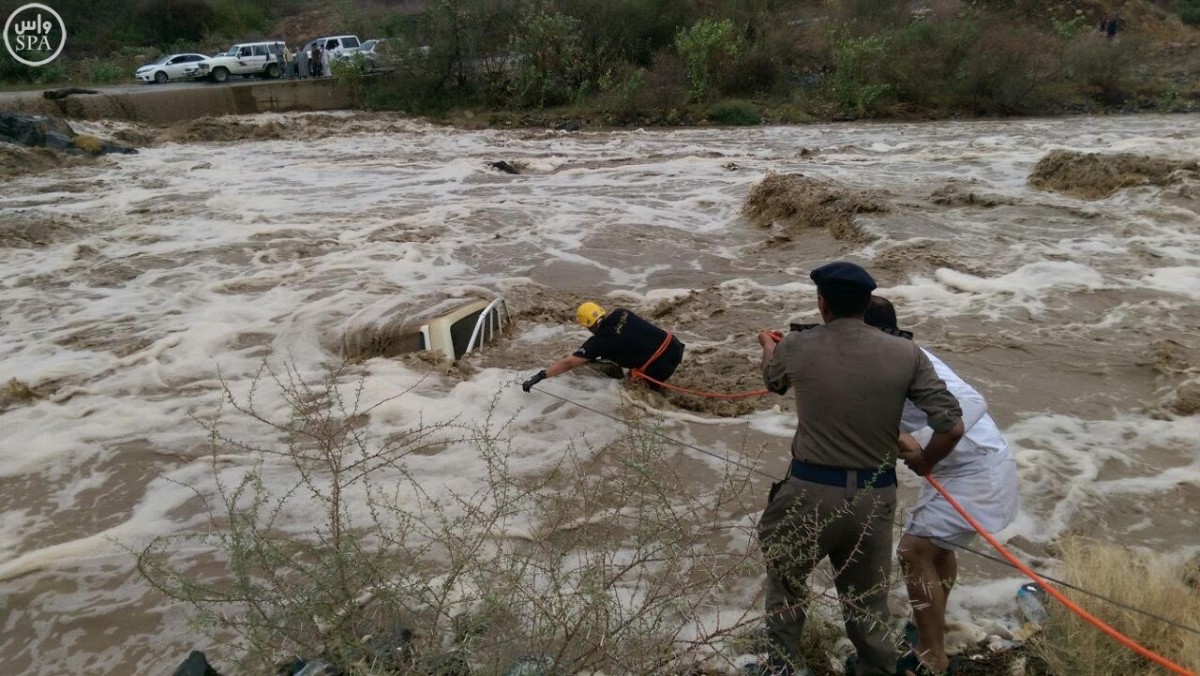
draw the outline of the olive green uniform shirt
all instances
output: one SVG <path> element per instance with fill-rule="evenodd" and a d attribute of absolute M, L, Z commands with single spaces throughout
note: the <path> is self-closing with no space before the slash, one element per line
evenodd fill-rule
<path fill-rule="evenodd" d="M 898 431 L 905 400 L 910 400 L 928 415 L 928 425 L 935 431 L 949 431 L 962 415 L 960 404 L 937 375 L 933 365 L 913 341 L 890 335 L 864 323 L 860 318 L 842 318 L 802 332 L 790 331 L 778 345 L 771 361 L 764 368 L 764 382 L 769 390 L 781 394 L 794 386 L 797 409 L 797 428 L 792 444 L 792 457 L 805 463 L 845 469 L 862 469 L 894 466 L 896 460 Z"/>

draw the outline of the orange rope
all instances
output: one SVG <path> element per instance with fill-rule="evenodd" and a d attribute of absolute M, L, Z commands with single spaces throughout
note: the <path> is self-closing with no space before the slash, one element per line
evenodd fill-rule
<path fill-rule="evenodd" d="M 630 378 L 632 382 L 643 379 L 662 387 L 678 392 L 684 393 L 706 398 L 723 399 L 740 399 L 766 395 L 770 391 L 765 389 L 726 394 L 685 388 L 657 380 L 645 374 L 644 370 L 660 357 L 670 345 L 673 337 L 672 332 L 667 332 L 665 339 L 656 351 L 642 367 L 630 370 Z M 782 333 L 777 332 L 782 339 Z"/>
<path fill-rule="evenodd" d="M 671 343 L 674 335 L 669 331 L 665 333 L 665 338 L 657 349 L 647 361 L 639 368 L 630 370 L 633 373 L 637 373 L 639 374 L 649 367 L 664 353 Z"/>
<path fill-rule="evenodd" d="M 1197 674 L 1182 667 L 1140 645 L 1077 605 L 1013 555 L 978 523 L 943 487 L 939 482 L 930 475 L 925 475 L 928 481 L 971 526 L 1009 562 L 1040 585 L 1043 589 L 1077 615 L 1129 649 L 1171 671 L 1184 676 L 1197 676 Z"/>
<path fill-rule="evenodd" d="M 642 379 L 677 392 L 685 393 L 707 398 L 722 399 L 739 399 L 765 395 L 769 393 L 769 390 L 765 389 L 725 394 L 691 389 L 673 385 L 668 383 L 657 380 L 638 371 L 631 371 L 631 380 Z"/>

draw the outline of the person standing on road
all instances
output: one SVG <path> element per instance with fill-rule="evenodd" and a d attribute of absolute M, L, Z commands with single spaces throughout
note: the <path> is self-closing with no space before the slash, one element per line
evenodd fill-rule
<path fill-rule="evenodd" d="M 596 303 L 590 301 L 581 304 L 577 310 L 577 321 L 593 334 L 577 351 L 563 357 L 522 383 L 522 389 L 529 393 L 532 387 L 546 378 L 556 376 L 595 360 L 607 360 L 625 368 L 640 372 L 659 382 L 664 382 L 672 376 L 683 358 L 685 345 L 670 333 L 658 327 L 629 310 L 618 308 L 609 313 Z M 661 386 L 649 381 L 650 389 L 658 390 Z"/>
<path fill-rule="evenodd" d="M 763 380 L 769 390 L 783 395 L 794 385 L 798 423 L 792 443 L 788 477 L 773 486 L 757 530 L 767 563 L 765 604 L 771 674 L 796 676 L 810 673 L 798 645 L 806 617 L 807 579 L 814 566 L 829 556 L 849 638 L 857 650 L 846 673 L 861 676 L 894 675 L 897 650 L 887 631 L 887 599 L 892 557 L 892 519 L 895 512 L 897 441 L 904 401 L 910 400 L 923 411 L 934 434 L 919 456 L 931 466 L 951 451 L 963 433 L 961 409 L 924 354 L 911 341 L 884 333 L 861 321 L 876 285 L 864 268 L 848 262 L 832 262 L 809 274 L 817 289 L 817 305 L 825 324 L 805 330 L 795 330 L 781 338 L 773 331 L 761 331 Z"/>
<path fill-rule="evenodd" d="M 319 43 L 314 43 L 311 54 L 310 65 L 310 70 L 312 77 L 320 77 L 323 75 L 322 68 L 322 50 Z"/>
<path fill-rule="evenodd" d="M 965 433 L 952 452 L 931 468 L 921 463 L 919 438 L 929 439 L 926 413 L 907 401 L 902 414 L 901 456 L 918 475 L 932 474 L 988 532 L 995 532 L 1009 525 L 1016 516 L 1018 504 L 1016 463 L 1004 437 L 989 414 L 985 398 L 927 349 L 920 348 L 962 407 Z M 919 633 L 917 643 L 900 661 L 900 667 L 916 674 L 941 674 L 949 668 L 944 636 L 947 599 L 956 579 L 957 563 L 954 548 L 967 546 L 977 533 L 930 483 L 925 481 L 915 506 L 908 510 L 904 530 L 897 550 Z M 863 317 L 866 324 L 911 340 L 912 333 L 898 330 L 895 308 L 886 298 L 874 296 Z"/>
<path fill-rule="evenodd" d="M 310 54 L 308 49 L 302 48 L 295 56 L 297 75 L 300 78 L 308 78 L 310 73 Z"/>
<path fill-rule="evenodd" d="M 274 55 L 276 63 L 279 69 L 279 76 L 282 78 L 287 78 L 289 74 L 288 71 L 288 60 L 286 57 L 286 46 L 282 43 L 276 43 L 274 46 Z"/>
<path fill-rule="evenodd" d="M 322 50 L 321 55 L 321 69 L 322 75 L 328 77 L 333 75 L 331 68 L 331 57 L 330 50 L 327 48 Z"/>

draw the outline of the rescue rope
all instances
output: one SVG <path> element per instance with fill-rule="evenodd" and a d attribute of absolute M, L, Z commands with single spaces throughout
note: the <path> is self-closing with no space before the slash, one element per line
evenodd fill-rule
<path fill-rule="evenodd" d="M 1195 672 L 1183 668 L 1145 648 L 1089 613 L 1074 603 L 1047 581 L 1051 580 L 1065 587 L 1069 587 L 1102 600 L 1191 632 L 1197 633 L 1196 629 L 1186 626 L 1137 608 L 1123 604 L 1100 595 L 1039 574 L 1014 556 L 976 521 L 942 486 L 934 477 L 928 475 L 924 477 L 976 531 L 1004 557 L 1004 563 L 1018 570 L 1036 582 L 1052 596 L 1082 618 L 1119 643 L 1167 669 L 1183 676 L 1198 676 Z M 774 481 L 776 477 L 757 468 L 652 430 L 645 430 L 651 434 L 670 442 L 696 451 Z M 586 405 L 537 387 L 537 391 L 622 424 L 630 424 L 626 421 Z M 968 547 L 954 545 L 959 549 L 993 560 L 999 560 Z"/>
<path fill-rule="evenodd" d="M 745 464 L 734 459 L 720 455 L 697 446 L 669 436 L 653 430 L 643 430 L 650 434 L 670 442 L 693 450 L 762 476 L 771 480 L 776 478 L 751 465 Z M 619 423 L 628 425 L 629 421 L 621 419 L 581 403 L 576 402 L 536 386 L 537 391 L 578 407 L 597 414 Z"/>
<path fill-rule="evenodd" d="M 1153 652 L 1121 633 L 1073 602 L 1047 581 L 1013 555 L 989 533 L 951 496 L 937 480 L 930 475 L 925 475 L 926 479 L 975 530 L 1005 558 L 1023 573 L 1035 581 L 1049 594 L 1081 618 L 1127 648 L 1173 672 L 1185 676 L 1196 676 L 1195 672 L 1188 670 Z"/>
<path fill-rule="evenodd" d="M 720 393 L 691 389 L 660 381 L 637 371 L 631 371 L 631 380 L 643 379 L 662 387 L 678 392 L 689 394 L 706 398 L 721 399 L 738 399 L 762 396 L 768 394 L 770 390 L 764 389 L 732 393 Z"/>
<path fill-rule="evenodd" d="M 705 398 L 724 399 L 739 399 L 765 395 L 770 392 L 765 389 L 733 393 L 720 393 L 691 389 L 670 384 L 648 376 L 643 372 L 652 364 L 667 350 L 673 338 L 672 332 L 667 332 L 664 340 L 650 358 L 639 368 L 630 369 L 630 382 L 636 382 L 640 379 L 648 381 L 658 386 L 675 391 Z"/>
<path fill-rule="evenodd" d="M 1084 594 L 1126 611 L 1136 613 L 1153 620 L 1200 636 L 1200 628 L 1189 626 L 1162 616 L 1128 604 L 1039 572 L 1042 577 L 1059 586 Z M 978 550 L 971 547 L 940 539 L 939 545 L 949 546 L 984 559 L 1012 568 L 1017 569 L 1012 563 L 1005 559 Z M 902 521 L 895 521 L 896 526 L 904 527 Z"/>

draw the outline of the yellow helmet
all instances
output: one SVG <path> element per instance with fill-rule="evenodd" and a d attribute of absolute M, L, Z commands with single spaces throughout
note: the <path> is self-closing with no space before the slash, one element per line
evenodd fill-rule
<path fill-rule="evenodd" d="M 577 311 L 577 321 L 584 327 L 589 329 L 594 327 L 605 315 L 606 311 L 596 303 L 588 301 L 581 304 Z"/>

